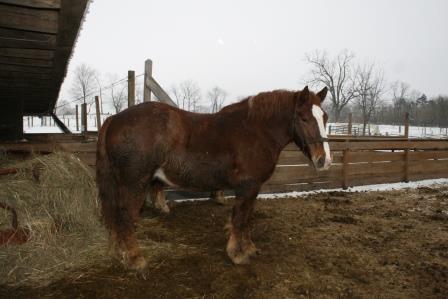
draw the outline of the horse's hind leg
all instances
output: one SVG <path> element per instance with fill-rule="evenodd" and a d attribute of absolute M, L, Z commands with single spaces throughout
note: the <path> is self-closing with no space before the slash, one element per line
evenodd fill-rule
<path fill-rule="evenodd" d="M 217 191 L 211 192 L 210 197 L 211 201 L 218 204 L 222 205 L 226 205 L 228 202 L 224 196 L 224 192 L 221 190 Z"/>
<path fill-rule="evenodd" d="M 231 260 L 236 264 L 248 264 L 249 262 L 250 256 L 254 255 L 257 251 L 250 237 L 250 231 L 251 217 L 253 210 L 256 197 L 259 191 L 259 186 L 253 186 L 251 187 L 247 187 L 236 191 L 236 196 L 237 202 L 233 209 L 232 215 L 229 223 L 226 227 L 229 233 L 229 238 L 227 246 L 227 253 Z"/>
<path fill-rule="evenodd" d="M 139 213 L 144 201 L 145 195 L 144 190 L 130 190 L 129 188 L 122 186 L 119 190 L 120 201 L 119 201 L 118 206 L 115 212 L 115 221 L 112 232 L 111 234 L 116 236 L 117 242 L 124 262 L 130 269 L 141 270 L 146 267 L 146 262 L 141 254 L 138 242 L 136 238 L 136 225 L 139 220 Z"/>
<path fill-rule="evenodd" d="M 149 195 L 150 197 L 154 207 L 164 213 L 169 214 L 170 210 L 169 206 L 167 205 L 166 198 L 163 188 L 163 183 L 158 180 L 153 180 L 150 184 L 149 191 Z"/>

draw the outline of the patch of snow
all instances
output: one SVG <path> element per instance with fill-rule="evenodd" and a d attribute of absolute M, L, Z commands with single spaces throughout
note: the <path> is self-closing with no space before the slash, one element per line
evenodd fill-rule
<path fill-rule="evenodd" d="M 433 187 L 444 186 L 448 186 L 448 178 L 442 178 L 438 179 L 431 179 L 411 182 L 407 183 L 403 182 L 395 183 L 370 185 L 350 187 L 345 190 L 341 188 L 329 189 L 322 189 L 310 191 L 298 191 L 279 193 L 269 193 L 259 194 L 256 199 L 276 199 L 283 198 L 306 197 L 310 195 L 321 193 L 336 192 L 334 191 L 343 192 L 360 192 L 383 191 L 387 191 L 409 189 L 415 189 L 421 187 L 427 187 L 431 186 Z M 211 200 L 208 198 L 195 198 L 193 199 L 184 199 L 174 200 L 177 202 L 204 201 Z M 233 196 L 226 196 L 226 198 L 233 198 Z"/>
<path fill-rule="evenodd" d="M 24 127 L 24 133 L 28 133 L 32 134 L 39 133 L 62 133 L 62 132 L 58 127 L 54 126 L 38 126 L 34 127 L 28 127 L 30 128 Z"/>
<path fill-rule="evenodd" d="M 346 190 L 341 188 L 331 189 L 324 189 L 309 191 L 304 191 L 302 192 L 298 191 L 282 193 L 264 194 L 259 194 L 257 198 L 262 199 L 270 199 L 290 197 L 304 197 L 315 194 L 320 193 L 324 193 L 337 191 L 342 192 L 359 192 L 382 191 L 387 191 L 407 189 L 415 189 L 421 187 L 427 187 L 431 186 L 435 187 L 440 186 L 444 186 L 448 185 L 448 178 L 441 178 L 439 179 L 431 179 L 411 182 L 407 183 L 403 182 L 396 183 L 382 184 L 359 186 L 351 187 Z"/>

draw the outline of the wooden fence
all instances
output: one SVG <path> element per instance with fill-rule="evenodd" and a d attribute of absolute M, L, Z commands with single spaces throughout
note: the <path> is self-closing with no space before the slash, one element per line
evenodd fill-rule
<path fill-rule="evenodd" d="M 400 139 L 363 139 L 331 137 L 330 147 L 333 155 L 333 164 L 328 171 L 316 172 L 313 167 L 309 166 L 308 161 L 295 144 L 288 145 L 281 154 L 275 171 L 271 178 L 263 185 L 262 192 L 275 192 L 298 191 L 332 188 L 346 188 L 352 186 L 385 183 L 402 182 L 434 178 L 448 178 L 448 140 Z M 94 133 L 90 136 L 59 134 L 34 134 L 29 137 L 30 143 L 5 143 L 0 146 L 9 151 L 36 152 L 48 153 L 58 150 L 68 151 L 74 153 L 88 165 L 95 167 L 96 151 L 96 137 Z M 189 197 L 194 196 L 189 192 Z"/>
<path fill-rule="evenodd" d="M 404 182 L 423 179 L 448 177 L 448 140 L 414 140 L 378 139 L 368 140 L 332 138 L 330 144 L 333 157 L 333 164 L 328 171 L 317 172 L 309 165 L 307 159 L 294 144 L 289 144 L 281 154 L 276 170 L 268 182 L 264 185 L 263 190 L 267 192 L 312 190 L 324 188 L 345 188 L 353 186 L 383 183 Z"/>

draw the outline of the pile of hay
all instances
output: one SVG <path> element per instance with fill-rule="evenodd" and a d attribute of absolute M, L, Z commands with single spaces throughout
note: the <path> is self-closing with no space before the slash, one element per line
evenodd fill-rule
<path fill-rule="evenodd" d="M 15 286 L 27 285 L 42 286 L 68 275 L 74 275 L 100 261 L 106 258 L 106 233 L 100 219 L 93 170 L 84 165 L 76 156 L 66 153 L 57 153 L 44 156 L 38 156 L 25 161 L 15 161 L 1 154 L 0 159 L 0 167 L 15 167 L 20 170 L 17 174 L 0 177 L 0 201 L 14 207 L 17 211 L 19 219 L 19 225 L 29 231 L 30 237 L 29 241 L 22 245 L 14 245 L 0 246 L 0 283 Z M 0 230 L 11 227 L 11 216 L 9 212 L 0 209 Z"/>

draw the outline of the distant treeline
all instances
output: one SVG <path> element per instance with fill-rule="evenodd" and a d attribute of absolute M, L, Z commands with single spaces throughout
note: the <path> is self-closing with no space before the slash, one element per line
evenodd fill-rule
<path fill-rule="evenodd" d="M 422 126 L 439 127 L 448 128 L 448 96 L 440 96 L 429 99 L 423 94 L 417 98 L 400 98 L 392 100 L 392 103 L 382 102 L 373 112 L 369 123 L 376 124 L 400 125 L 404 124 L 405 113 L 408 112 L 410 119 L 410 125 L 415 126 Z M 348 113 L 352 113 L 354 122 L 363 123 L 362 111 L 360 107 L 354 103 L 342 111 L 341 117 L 343 121 L 348 121 Z"/>

